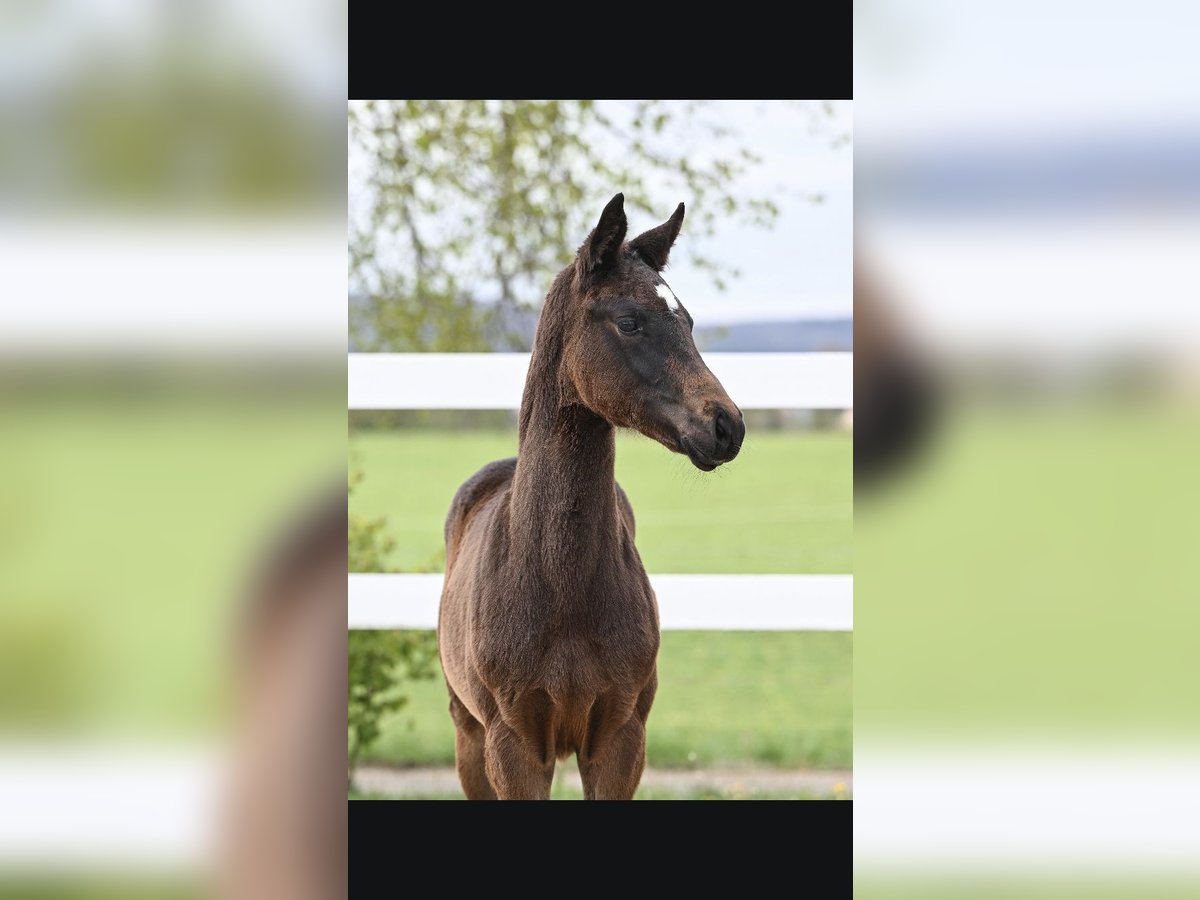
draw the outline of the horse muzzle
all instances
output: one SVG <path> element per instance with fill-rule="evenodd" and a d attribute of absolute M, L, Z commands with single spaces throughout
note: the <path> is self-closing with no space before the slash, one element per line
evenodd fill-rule
<path fill-rule="evenodd" d="M 681 434 L 679 440 L 680 451 L 685 454 L 696 468 L 708 472 L 738 456 L 745 434 L 745 424 L 740 410 L 733 406 L 716 405 L 712 413 L 705 422 Z"/>

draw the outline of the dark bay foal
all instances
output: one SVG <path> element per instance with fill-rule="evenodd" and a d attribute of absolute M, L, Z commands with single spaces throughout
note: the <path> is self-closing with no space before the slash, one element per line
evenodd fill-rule
<path fill-rule="evenodd" d="M 667 222 L 627 242 L 623 194 L 609 203 L 572 264 L 556 276 L 541 312 L 520 412 L 518 457 L 490 463 L 460 486 L 446 520 L 446 573 L 439 617 L 439 647 L 456 727 L 456 764 L 465 794 L 472 799 L 548 799 L 556 760 L 576 753 L 587 799 L 630 799 L 637 788 L 645 763 L 645 723 L 655 695 L 659 624 L 656 600 L 634 542 L 634 516 L 627 497 L 614 480 L 615 427 L 631 427 L 686 456 L 705 472 L 736 457 L 745 434 L 742 415 L 700 357 L 691 335 L 692 318 L 660 276 L 684 218 L 682 203 Z"/>

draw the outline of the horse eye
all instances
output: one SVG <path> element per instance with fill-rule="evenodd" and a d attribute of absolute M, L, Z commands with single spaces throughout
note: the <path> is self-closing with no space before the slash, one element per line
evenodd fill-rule
<path fill-rule="evenodd" d="M 618 326 L 622 332 L 629 334 L 637 331 L 639 326 L 636 320 L 632 318 L 622 318 L 617 321 Z"/>

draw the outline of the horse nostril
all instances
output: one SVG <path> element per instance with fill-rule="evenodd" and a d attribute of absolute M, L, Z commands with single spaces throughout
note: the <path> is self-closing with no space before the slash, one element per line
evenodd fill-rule
<path fill-rule="evenodd" d="M 739 452 L 745 430 L 744 421 L 740 413 L 735 416 L 723 407 L 718 407 L 713 420 L 714 449 L 713 454 L 715 459 L 721 462 L 725 462 L 734 458 Z"/>
<path fill-rule="evenodd" d="M 715 420 L 715 434 L 717 441 L 718 449 L 723 451 L 729 444 L 731 439 L 731 434 L 729 426 L 728 418 L 724 410 L 718 410 Z"/>

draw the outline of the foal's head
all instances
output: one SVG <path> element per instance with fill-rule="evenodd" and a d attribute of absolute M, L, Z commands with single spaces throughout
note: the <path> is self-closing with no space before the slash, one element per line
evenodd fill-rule
<path fill-rule="evenodd" d="M 688 457 L 697 468 L 708 472 L 733 459 L 741 449 L 745 428 L 742 414 L 698 354 L 692 335 L 693 319 L 661 276 L 685 215 L 682 202 L 668 221 L 625 243 L 627 224 L 622 194 L 617 194 L 604 209 L 598 224 L 578 251 L 571 278 L 572 314 L 566 318 L 561 373 L 581 403 L 614 425 L 633 428 Z"/>

